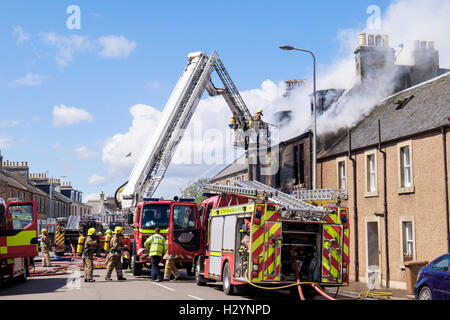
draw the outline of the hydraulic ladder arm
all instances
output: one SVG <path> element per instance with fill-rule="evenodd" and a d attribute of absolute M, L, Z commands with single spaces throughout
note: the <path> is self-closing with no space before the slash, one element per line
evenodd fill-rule
<path fill-rule="evenodd" d="M 169 165 L 176 148 L 183 136 L 184 131 L 187 127 L 205 89 L 212 97 L 219 94 L 223 96 L 235 118 L 236 125 L 234 129 L 238 138 L 237 146 L 247 149 L 250 124 L 252 117 L 248 109 L 215 50 L 211 55 L 207 56 L 202 52 L 196 52 L 188 55 L 188 63 L 182 75 L 176 85 L 163 111 L 156 127 L 151 134 L 134 167 L 127 182 L 116 191 L 116 202 L 125 210 L 135 207 L 137 203 L 145 197 L 151 197 L 162 179 Z M 224 89 L 216 89 L 211 80 L 211 74 L 214 69 L 224 85 Z M 118 196 L 122 201 L 117 201 Z"/>

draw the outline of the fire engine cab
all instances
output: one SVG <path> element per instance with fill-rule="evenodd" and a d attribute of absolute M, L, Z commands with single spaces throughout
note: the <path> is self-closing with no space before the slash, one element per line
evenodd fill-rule
<path fill-rule="evenodd" d="M 38 255 L 37 215 L 36 208 L 36 201 L 14 201 L 7 204 L 0 197 L 0 282 L 5 282 L 16 278 L 25 282 L 29 273 L 29 268 L 33 262 L 32 258 Z"/>
<path fill-rule="evenodd" d="M 150 258 L 147 251 L 144 246 L 145 241 L 155 232 L 155 228 L 160 228 L 161 234 L 167 239 L 168 245 L 168 254 L 180 256 L 177 262 L 181 268 L 186 268 L 189 275 L 193 275 L 192 271 L 192 262 L 194 257 L 200 254 L 200 244 L 201 234 L 199 214 L 197 204 L 191 199 L 162 200 L 154 198 L 155 199 L 144 199 L 145 201 L 138 203 L 134 217 L 134 238 L 132 246 L 132 259 L 131 266 L 134 275 L 139 275 L 143 266 L 150 267 Z"/>

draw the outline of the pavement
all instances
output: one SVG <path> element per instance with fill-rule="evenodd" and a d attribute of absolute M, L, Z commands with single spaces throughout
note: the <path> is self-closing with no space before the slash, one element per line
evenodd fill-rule
<path fill-rule="evenodd" d="M 368 299 L 383 300 L 415 300 L 414 295 L 410 295 L 406 290 L 386 288 L 384 287 L 380 287 L 373 290 L 370 295 L 367 296 Z M 366 283 L 351 281 L 349 286 L 339 287 L 339 294 L 347 296 L 351 298 L 359 298 L 361 294 L 367 292 L 369 289 Z M 335 293 L 337 289 L 331 288 L 327 288 L 327 293 L 331 295 Z M 391 295 L 385 295 L 382 293 L 388 293 Z"/>

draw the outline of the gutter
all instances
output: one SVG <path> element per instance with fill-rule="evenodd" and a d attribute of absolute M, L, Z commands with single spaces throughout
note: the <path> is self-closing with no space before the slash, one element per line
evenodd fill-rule
<path fill-rule="evenodd" d="M 351 132 L 348 128 L 348 158 L 352 161 L 353 175 L 353 210 L 354 226 L 355 232 L 354 230 L 355 248 L 355 281 L 359 281 L 359 242 L 358 238 L 359 234 L 358 229 L 358 217 L 357 196 L 357 192 L 356 159 L 351 158 Z"/>
<path fill-rule="evenodd" d="M 447 241 L 447 252 L 450 252 L 450 224 L 449 203 L 448 196 L 449 198 L 448 183 L 448 178 L 447 157 L 446 136 L 446 125 L 441 128 L 442 135 L 443 149 L 443 153 L 444 175 L 445 195 L 446 215 L 446 219 Z"/>
<path fill-rule="evenodd" d="M 385 144 L 392 143 L 400 141 L 407 140 L 413 138 L 430 133 L 436 132 L 439 130 L 441 131 L 442 128 L 446 128 L 450 126 L 450 125 L 444 125 L 442 126 L 427 130 L 400 137 L 395 138 L 390 140 L 386 140 L 382 143 Z M 335 153 L 328 155 L 322 156 L 317 159 L 319 161 L 324 161 L 341 156 L 344 156 L 349 153 L 345 151 L 340 151 L 342 152 Z M 368 149 L 378 147 L 378 142 L 369 145 L 365 145 L 361 147 L 356 148 L 352 150 L 355 153 Z"/>
<path fill-rule="evenodd" d="M 387 177 L 386 166 L 387 168 L 386 152 L 382 150 L 381 145 L 381 126 L 379 118 L 378 121 L 378 148 L 379 152 L 383 154 L 383 197 L 384 215 L 385 243 L 385 249 L 386 271 L 386 287 L 389 288 L 390 276 L 389 253 L 389 249 L 388 220 L 388 216 L 387 193 Z"/>

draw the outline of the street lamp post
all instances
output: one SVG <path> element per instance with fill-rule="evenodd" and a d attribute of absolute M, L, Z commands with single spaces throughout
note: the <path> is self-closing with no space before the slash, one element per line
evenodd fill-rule
<path fill-rule="evenodd" d="M 286 50 L 295 50 L 310 53 L 313 59 L 313 160 L 312 177 L 312 190 L 316 189 L 316 143 L 317 139 L 316 134 L 316 60 L 315 56 L 313 52 L 309 50 L 297 48 L 287 45 L 282 45 L 279 49 Z"/>

